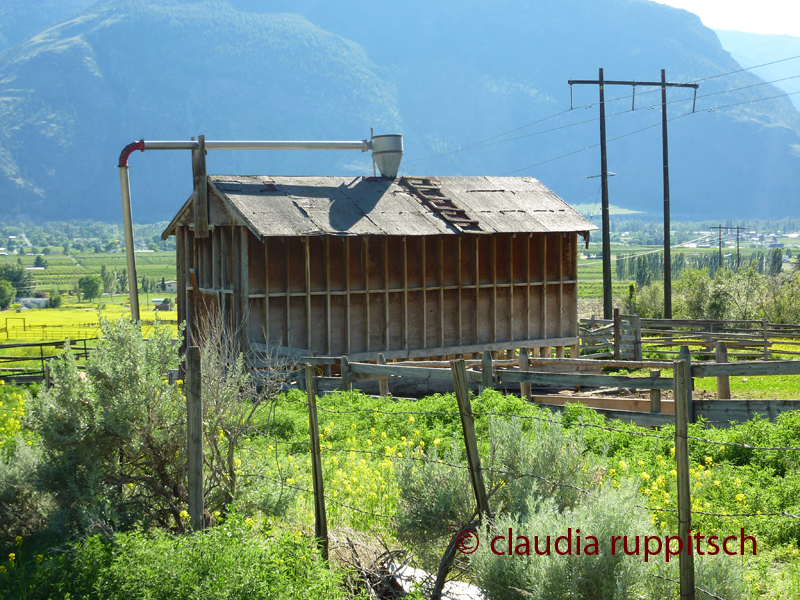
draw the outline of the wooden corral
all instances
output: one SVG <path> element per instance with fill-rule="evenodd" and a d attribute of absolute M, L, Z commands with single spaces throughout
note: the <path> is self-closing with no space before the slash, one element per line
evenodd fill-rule
<path fill-rule="evenodd" d="M 177 237 L 179 317 L 194 333 L 199 309 L 210 304 L 222 307 L 232 325 L 240 325 L 243 346 L 290 355 L 345 355 L 356 360 L 376 360 L 380 352 L 387 359 L 433 357 L 517 348 L 572 347 L 577 355 L 577 236 L 587 238 L 593 226 L 534 178 L 453 177 L 384 179 L 380 178 L 207 176 L 206 180 L 207 228 L 195 219 L 196 205 L 204 199 L 195 191 L 162 235 Z"/>

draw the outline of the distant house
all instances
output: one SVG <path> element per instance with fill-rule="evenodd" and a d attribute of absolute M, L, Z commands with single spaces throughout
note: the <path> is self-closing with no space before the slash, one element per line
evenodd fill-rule
<path fill-rule="evenodd" d="M 161 236 L 176 235 L 178 284 L 177 289 L 178 318 L 187 322 L 189 336 L 195 335 L 200 314 L 210 306 L 221 307 L 229 323 L 239 328 L 243 347 L 287 355 L 344 355 L 357 359 L 435 357 L 521 348 L 570 349 L 574 357 L 578 350 L 577 283 L 578 237 L 588 240 L 590 231 L 598 229 L 537 180 L 529 177 L 401 177 L 397 178 L 208 176 L 201 179 L 205 194 L 195 191 Z M 207 196 L 207 224 L 194 214 L 196 201 Z"/>
<path fill-rule="evenodd" d="M 177 293 L 178 288 L 177 285 L 177 281 L 173 280 L 167 280 L 169 281 L 165 281 L 165 287 L 164 291 L 173 293 Z"/>
<path fill-rule="evenodd" d="M 20 303 L 22 308 L 32 309 L 49 308 L 49 298 L 21 298 L 16 301 Z"/>

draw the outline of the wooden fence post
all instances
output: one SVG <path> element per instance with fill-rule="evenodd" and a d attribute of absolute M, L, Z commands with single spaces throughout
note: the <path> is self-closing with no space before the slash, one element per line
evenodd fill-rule
<path fill-rule="evenodd" d="M 717 376 L 718 399 L 731 399 L 730 380 L 729 376 Z M 723 341 L 716 341 L 715 358 L 717 364 L 728 362 L 727 344 Z"/>
<path fill-rule="evenodd" d="M 521 347 L 519 353 L 519 368 L 521 372 L 528 372 L 530 368 L 528 349 L 524 347 Z M 526 401 L 531 401 L 531 384 L 522 382 L 520 385 L 521 398 Z"/>
<path fill-rule="evenodd" d="M 688 400 L 688 411 L 687 413 L 689 422 L 694 422 L 693 391 L 692 364 L 691 353 L 688 346 L 680 346 L 679 359 L 686 364 L 686 392 Z"/>
<path fill-rule="evenodd" d="M 203 486 L 203 440 L 201 370 L 200 350 L 199 346 L 189 346 L 186 351 L 186 378 L 185 385 L 187 408 L 187 442 L 188 510 L 190 517 L 190 525 L 193 530 L 203 530 L 205 525 Z"/>
<path fill-rule="evenodd" d="M 490 351 L 484 349 L 482 356 L 482 379 L 480 389 L 481 394 L 484 390 L 493 388 L 494 378 L 493 359 Z"/>
<path fill-rule="evenodd" d="M 762 319 L 763 343 L 764 344 L 763 351 L 763 359 L 768 361 L 769 355 L 768 347 L 769 343 L 767 323 L 767 319 Z"/>
<path fill-rule="evenodd" d="M 679 523 L 677 534 L 683 542 L 684 549 L 679 556 L 680 584 L 680 598 L 693 600 L 695 596 L 694 565 L 694 555 L 688 552 L 687 545 L 691 546 L 691 537 L 688 532 L 691 528 L 691 510 L 688 438 L 689 407 L 691 403 L 691 398 L 687 393 L 689 380 L 687 364 L 684 360 L 674 361 L 673 374 L 674 403 L 675 409 L 675 455 L 677 475 L 677 500 Z"/>
<path fill-rule="evenodd" d="M 305 379 L 308 403 L 310 439 L 311 447 L 312 473 L 315 513 L 315 535 L 320 546 L 323 559 L 328 560 L 328 534 L 324 492 L 321 458 L 321 452 L 318 425 L 316 397 L 316 378 L 314 366 L 305 364 Z"/>
<path fill-rule="evenodd" d="M 389 377 L 379 379 L 379 391 L 381 396 L 387 396 L 389 393 Z M 381 353 L 378 354 L 377 364 L 382 365 L 386 365 L 386 361 L 384 355 Z"/>
<path fill-rule="evenodd" d="M 661 389 L 650 389 L 650 413 L 661 413 Z M 662 372 L 658 369 L 654 370 L 650 370 L 650 376 L 655 378 L 660 377 L 661 373 Z"/>
<path fill-rule="evenodd" d="M 635 336 L 633 350 L 633 357 L 634 361 L 643 361 L 642 352 L 642 332 L 641 317 L 638 315 L 634 315 L 634 324 Z"/>
<path fill-rule="evenodd" d="M 462 359 L 450 360 L 452 377 L 460 413 L 471 480 L 476 499 L 479 514 L 481 518 L 491 518 L 486 491 L 483 479 L 474 426 L 474 418 L 471 408 L 471 404 L 469 396 L 468 381 L 465 361 Z"/>
<path fill-rule="evenodd" d="M 614 347 L 613 351 L 614 355 L 614 360 L 621 360 L 621 322 L 619 308 L 614 308 L 613 317 L 613 343 Z"/>

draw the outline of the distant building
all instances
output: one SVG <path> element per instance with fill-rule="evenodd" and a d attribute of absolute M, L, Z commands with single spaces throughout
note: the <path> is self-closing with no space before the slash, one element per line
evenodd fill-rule
<path fill-rule="evenodd" d="M 173 293 L 177 293 L 177 281 L 173 280 L 169 280 L 165 282 L 165 289 L 164 291 Z"/>
<path fill-rule="evenodd" d="M 49 308 L 49 298 L 20 298 L 16 301 L 22 306 L 20 307 L 30 309 Z"/>

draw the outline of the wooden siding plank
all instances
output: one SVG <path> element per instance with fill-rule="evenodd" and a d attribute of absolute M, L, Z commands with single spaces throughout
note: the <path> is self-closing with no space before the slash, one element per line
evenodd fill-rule
<path fill-rule="evenodd" d="M 312 349 L 312 344 L 311 333 L 312 329 L 311 300 L 311 273 L 310 250 L 310 237 L 305 235 L 304 242 L 304 261 L 305 283 L 305 304 L 306 338 L 306 348 Z"/>

